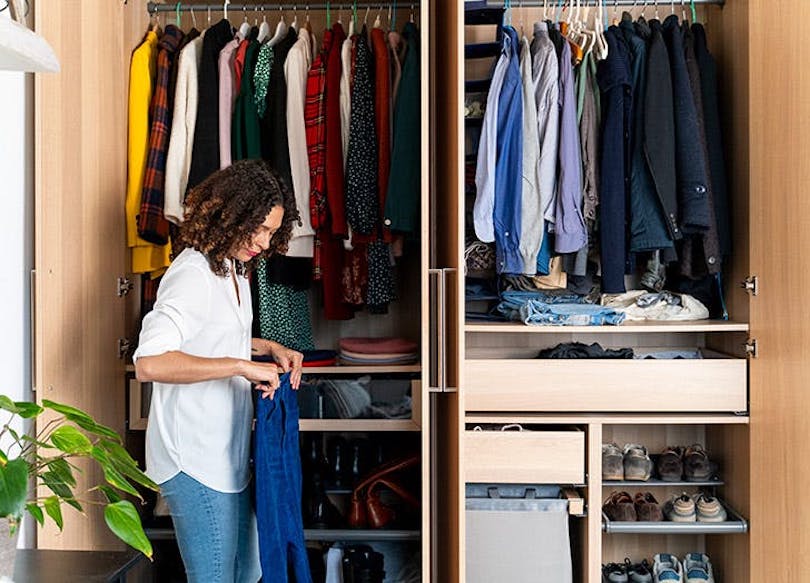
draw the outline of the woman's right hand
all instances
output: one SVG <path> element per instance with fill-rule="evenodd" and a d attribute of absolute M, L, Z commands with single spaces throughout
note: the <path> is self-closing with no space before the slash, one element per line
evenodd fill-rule
<path fill-rule="evenodd" d="M 257 390 L 262 392 L 261 398 L 269 398 L 273 399 L 274 395 L 280 384 L 278 372 L 278 368 L 274 363 L 257 362 L 245 360 L 241 364 L 241 370 L 240 374 L 254 385 Z"/>

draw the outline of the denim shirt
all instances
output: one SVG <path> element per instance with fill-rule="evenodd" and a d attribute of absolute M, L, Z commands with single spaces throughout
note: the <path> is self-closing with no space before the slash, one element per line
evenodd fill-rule
<path fill-rule="evenodd" d="M 522 273 L 524 265 L 519 246 L 521 226 L 523 119 L 522 79 L 520 74 L 518 53 L 519 43 L 516 30 L 508 26 L 505 30 L 504 40 L 505 54 L 508 64 L 498 103 L 497 156 L 495 175 L 494 225 L 496 249 L 496 269 L 498 273 Z"/>

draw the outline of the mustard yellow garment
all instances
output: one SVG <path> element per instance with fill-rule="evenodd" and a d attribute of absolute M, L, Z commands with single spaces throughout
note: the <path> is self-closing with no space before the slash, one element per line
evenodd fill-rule
<path fill-rule="evenodd" d="M 158 35 L 154 32 L 149 30 L 143 43 L 134 51 L 131 59 L 129 93 L 128 172 L 126 201 L 127 243 L 132 250 L 131 272 L 136 273 L 150 273 L 153 277 L 163 272 L 170 263 L 170 244 L 160 246 L 149 243 L 138 236 L 137 223 L 137 216 L 140 210 L 142 189 L 148 153 L 149 133 L 149 110 L 156 74 L 156 64 L 158 49 Z"/>

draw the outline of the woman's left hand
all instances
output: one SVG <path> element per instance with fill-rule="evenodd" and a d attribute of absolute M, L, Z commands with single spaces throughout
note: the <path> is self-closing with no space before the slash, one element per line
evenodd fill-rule
<path fill-rule="evenodd" d="M 299 388 L 302 375 L 303 354 L 272 341 L 265 340 L 262 344 L 261 349 L 256 351 L 272 357 L 279 367 L 282 372 L 290 372 L 290 384 L 295 391 Z M 258 347 L 254 346 L 254 350 Z"/>

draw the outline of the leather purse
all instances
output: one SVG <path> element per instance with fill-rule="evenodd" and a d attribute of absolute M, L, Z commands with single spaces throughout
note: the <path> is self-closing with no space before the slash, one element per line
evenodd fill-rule
<path fill-rule="evenodd" d="M 401 485 L 394 475 L 398 472 L 417 465 L 419 460 L 418 456 L 414 455 L 408 457 L 395 460 L 379 468 L 359 483 L 353 490 L 348 519 L 350 526 L 354 528 L 382 528 L 391 523 L 397 517 L 394 509 L 384 504 L 380 498 L 379 492 L 381 488 L 386 487 L 396 494 L 407 504 L 416 510 L 419 506 L 419 501 Z"/>

